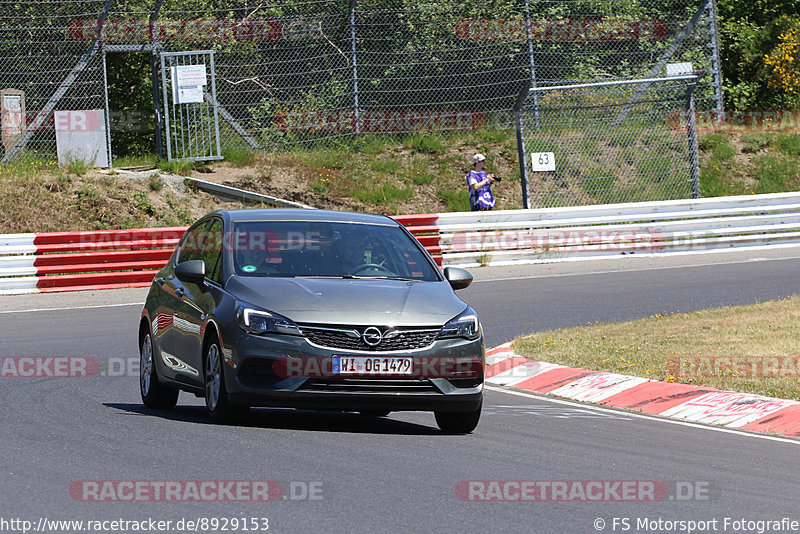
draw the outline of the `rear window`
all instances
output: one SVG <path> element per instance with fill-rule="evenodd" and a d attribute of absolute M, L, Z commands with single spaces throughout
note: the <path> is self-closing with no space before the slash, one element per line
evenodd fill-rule
<path fill-rule="evenodd" d="M 274 222 L 238 222 L 233 227 L 232 245 L 235 273 L 241 276 L 291 277 L 296 276 L 318 277 L 391 278 L 431 281 L 440 280 L 436 272 L 416 243 L 399 227 L 347 223 L 296 221 Z"/>

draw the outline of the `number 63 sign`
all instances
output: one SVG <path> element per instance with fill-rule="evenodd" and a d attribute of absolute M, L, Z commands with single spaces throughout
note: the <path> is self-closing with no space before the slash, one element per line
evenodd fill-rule
<path fill-rule="evenodd" d="M 554 153 L 550 152 L 542 152 L 540 153 L 531 153 L 531 170 L 537 172 L 552 171 L 556 171 Z"/>

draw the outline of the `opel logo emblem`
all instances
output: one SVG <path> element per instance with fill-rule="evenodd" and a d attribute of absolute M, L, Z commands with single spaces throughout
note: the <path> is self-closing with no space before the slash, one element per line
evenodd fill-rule
<path fill-rule="evenodd" d="M 380 330 L 376 327 L 367 327 L 363 332 L 361 337 L 365 344 L 372 346 L 377 346 L 383 340 L 383 335 Z"/>

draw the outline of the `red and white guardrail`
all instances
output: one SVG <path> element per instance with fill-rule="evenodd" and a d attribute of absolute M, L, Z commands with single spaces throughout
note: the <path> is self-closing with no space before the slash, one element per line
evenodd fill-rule
<path fill-rule="evenodd" d="M 164 266 L 186 227 L 169 227 L 165 228 L 102 231 L 11 234 L 0 235 L 0 294 L 13 294 L 117 288 L 126 287 L 141 287 L 150 285 L 156 272 Z"/>
<path fill-rule="evenodd" d="M 618 258 L 633 254 L 639 255 L 707 253 L 743 249 L 755 249 L 800 246 L 800 193 L 778 193 L 772 194 L 555 208 L 474 212 L 459 212 L 398 217 L 439 260 L 440 265 L 470 267 L 481 265 L 501 265 Z"/>
<path fill-rule="evenodd" d="M 618 258 L 633 254 L 640 255 L 705 253 L 741 249 L 755 249 L 800 246 L 800 193 L 779 193 L 775 194 L 558 208 L 408 215 L 394 217 L 413 233 L 440 266 L 461 266 L 496 265 Z M 147 229 L 0 235 L 0 294 L 8 294 L 148 286 L 155 274 L 166 262 L 186 228 L 180 227 Z"/>

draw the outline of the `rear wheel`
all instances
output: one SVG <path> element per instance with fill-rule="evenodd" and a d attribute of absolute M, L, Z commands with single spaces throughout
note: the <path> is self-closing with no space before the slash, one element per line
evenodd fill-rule
<path fill-rule="evenodd" d="M 205 398 L 207 411 L 211 419 L 217 422 L 226 422 L 237 418 L 245 414 L 248 410 L 248 406 L 235 406 L 230 403 L 225 385 L 222 358 L 218 342 L 210 341 L 206 349 L 205 362 Z"/>
<path fill-rule="evenodd" d="M 140 392 L 142 400 L 145 406 L 156 409 L 171 409 L 176 405 L 179 393 L 177 389 L 164 385 L 158 377 L 156 368 L 154 354 L 158 351 L 154 346 L 151 334 L 149 330 L 141 337 L 140 348 L 140 360 L 139 364 L 140 382 Z"/>
<path fill-rule="evenodd" d="M 437 424 L 441 430 L 447 433 L 458 434 L 467 434 L 472 432 L 476 427 L 480 418 L 482 407 L 482 402 L 476 410 L 467 412 L 448 412 L 438 411 L 434 412 L 435 417 Z"/>

